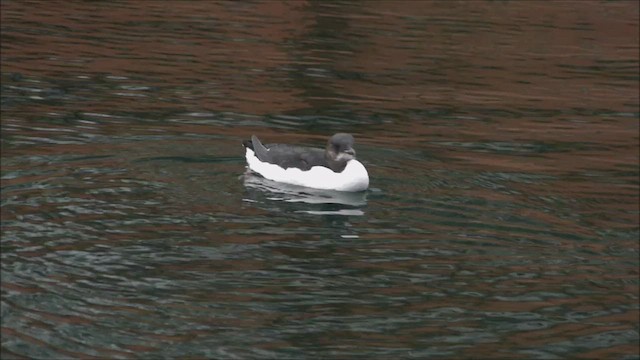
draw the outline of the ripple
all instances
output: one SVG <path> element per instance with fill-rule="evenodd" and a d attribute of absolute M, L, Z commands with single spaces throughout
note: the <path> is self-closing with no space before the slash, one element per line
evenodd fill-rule
<path fill-rule="evenodd" d="M 635 2 L 612 2 L 576 7 L 569 3 L 515 2 L 509 4 L 414 2 L 403 7 L 375 1 L 364 7 L 352 3 L 244 2 L 178 2 L 167 4 L 146 3 L 142 12 L 137 4 L 68 4 L 62 17 L 58 4 L 10 2 L 2 10 L 2 168 L 1 307 L 4 358 L 218 358 L 222 359 L 409 358 L 638 358 L 638 173 L 637 27 Z M 370 171 L 371 189 L 359 194 L 321 192 L 278 184 L 245 173 L 241 141 L 254 133 L 279 142 L 322 144 L 328 134 L 341 130 L 356 135 L 359 156 Z"/>

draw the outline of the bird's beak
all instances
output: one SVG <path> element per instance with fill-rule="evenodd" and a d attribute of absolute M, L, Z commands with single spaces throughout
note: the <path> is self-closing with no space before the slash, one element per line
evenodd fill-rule
<path fill-rule="evenodd" d="M 348 154 L 354 157 L 355 157 L 356 153 L 354 149 L 353 148 L 349 148 L 343 151 L 346 154 Z"/>

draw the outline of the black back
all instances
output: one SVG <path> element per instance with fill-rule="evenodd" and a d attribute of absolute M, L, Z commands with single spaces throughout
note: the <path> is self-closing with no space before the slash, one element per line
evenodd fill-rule
<path fill-rule="evenodd" d="M 324 166 L 336 172 L 340 172 L 346 167 L 346 161 L 337 161 L 333 159 L 335 153 L 333 150 L 329 153 L 329 145 L 327 149 L 310 148 L 283 144 L 273 144 L 263 145 L 258 138 L 254 135 L 251 140 L 247 140 L 243 141 L 243 145 L 253 150 L 259 160 L 265 162 L 277 165 L 285 169 L 292 168 L 298 168 L 304 171 L 308 170 L 315 166 Z"/>
<path fill-rule="evenodd" d="M 300 146 L 292 146 L 284 144 L 270 144 L 265 147 L 269 149 L 267 159 L 258 159 L 274 164 L 276 164 L 285 169 L 290 168 L 298 168 L 305 171 L 310 169 L 314 166 L 323 166 L 328 167 L 325 158 L 325 151 L 321 149 L 298 147 Z"/>

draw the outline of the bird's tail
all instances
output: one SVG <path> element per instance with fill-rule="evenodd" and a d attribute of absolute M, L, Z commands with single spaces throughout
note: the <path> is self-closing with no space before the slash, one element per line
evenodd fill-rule
<path fill-rule="evenodd" d="M 243 140 L 243 142 L 242 143 L 245 148 L 248 148 L 254 151 L 254 148 L 252 140 Z"/>

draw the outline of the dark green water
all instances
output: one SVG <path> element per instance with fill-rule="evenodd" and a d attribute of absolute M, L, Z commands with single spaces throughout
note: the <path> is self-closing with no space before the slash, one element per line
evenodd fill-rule
<path fill-rule="evenodd" d="M 1 22 L 2 158 L 1 307 L 2 359 L 176 358 L 207 359 L 563 359 L 568 358 L 639 359 L 639 199 L 638 2 L 435 1 L 385 2 L 64 2 L 3 1 Z M 372 187 L 364 194 L 326 193 L 281 186 L 246 174 L 242 140 L 255 133 L 268 142 L 287 142 L 321 147 L 334 132 L 354 133 L 359 160 L 368 168 Z"/>

